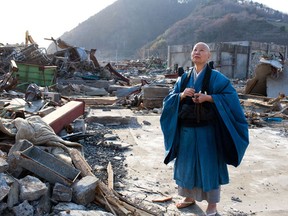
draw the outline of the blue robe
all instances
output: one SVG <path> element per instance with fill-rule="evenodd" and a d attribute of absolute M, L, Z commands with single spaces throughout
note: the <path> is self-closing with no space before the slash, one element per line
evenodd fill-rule
<path fill-rule="evenodd" d="M 212 70 L 209 86 L 209 93 L 212 97 L 218 114 L 217 125 L 209 125 L 201 127 L 182 127 L 178 121 L 178 110 L 180 102 L 180 92 L 182 80 L 187 77 L 188 73 L 184 73 L 177 81 L 172 91 L 165 98 L 163 102 L 163 110 L 160 119 L 161 128 L 164 136 L 165 154 L 164 163 L 168 163 L 176 158 L 174 169 L 174 178 L 179 186 L 190 189 L 197 187 L 202 188 L 204 192 L 219 188 L 219 185 L 229 183 L 227 167 L 227 163 L 236 167 L 240 164 L 249 143 L 248 125 L 239 101 L 238 95 L 231 83 L 230 80 L 218 71 Z M 187 86 L 193 86 L 196 92 L 200 91 L 202 87 L 202 82 L 206 71 L 204 70 L 198 77 L 195 83 L 193 73 L 191 76 Z"/>

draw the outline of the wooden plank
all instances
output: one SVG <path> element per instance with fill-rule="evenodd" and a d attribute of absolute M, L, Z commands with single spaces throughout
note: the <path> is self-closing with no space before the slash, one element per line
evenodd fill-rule
<path fill-rule="evenodd" d="M 74 98 L 74 100 L 79 101 L 81 101 L 85 103 L 85 105 L 112 105 L 116 102 L 118 98 L 116 97 L 77 97 L 79 98 Z"/>
<path fill-rule="evenodd" d="M 90 166 L 80 153 L 78 150 L 74 149 L 70 149 L 69 151 L 71 159 L 72 159 L 73 163 L 77 169 L 81 171 L 81 175 L 82 177 L 89 176 L 95 176 L 92 172 L 92 168 Z"/>
<path fill-rule="evenodd" d="M 113 189 L 114 187 L 114 175 L 112 166 L 110 160 L 107 166 L 108 180 L 108 187 L 109 189 Z"/>

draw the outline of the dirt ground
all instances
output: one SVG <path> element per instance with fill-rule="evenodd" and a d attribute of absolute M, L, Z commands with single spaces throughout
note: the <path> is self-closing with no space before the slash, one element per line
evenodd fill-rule
<path fill-rule="evenodd" d="M 123 145 L 129 146 L 129 150 L 118 154 L 123 154 L 124 158 L 123 165 L 125 170 L 125 174 L 116 179 L 122 186 L 119 192 L 130 199 L 134 202 L 162 215 L 172 216 L 183 215 L 203 215 L 207 205 L 205 201 L 199 202 L 195 205 L 187 208 L 179 210 L 175 207 L 175 203 L 183 199 L 177 195 L 177 186 L 173 179 L 173 164 L 165 165 L 163 162 L 164 154 L 163 137 L 159 123 L 160 115 L 156 113 L 145 114 L 140 111 L 135 112 L 128 109 L 116 109 L 108 112 L 97 111 L 90 115 L 105 116 L 127 116 L 134 117 L 128 127 L 120 127 L 113 129 L 113 134 L 116 134 Z M 276 127 L 270 128 L 270 127 L 250 129 L 250 144 L 240 166 L 236 168 L 229 165 L 230 180 L 230 184 L 222 186 L 221 201 L 218 205 L 219 215 L 254 215 L 265 216 L 276 215 L 281 216 L 288 215 L 288 159 L 287 161 L 288 150 L 287 123 L 282 122 Z M 153 200 L 164 197 L 172 197 L 172 200 L 165 202 L 153 202 Z M 118 165 L 112 162 L 112 167 Z"/>

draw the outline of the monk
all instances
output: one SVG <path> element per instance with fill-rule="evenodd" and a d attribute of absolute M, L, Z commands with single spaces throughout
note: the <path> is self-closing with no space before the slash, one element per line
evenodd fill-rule
<path fill-rule="evenodd" d="M 210 67 L 208 63 L 211 55 L 209 46 L 203 42 L 198 42 L 193 48 L 191 55 L 191 59 L 194 65 L 190 71 L 183 74 L 177 81 L 172 91 L 167 95 L 163 101 L 163 110 L 160 119 L 160 123 L 164 138 L 165 152 L 165 156 L 164 163 L 167 164 L 174 160 L 174 179 L 178 187 L 178 194 L 184 197 L 182 201 L 176 204 L 176 208 L 184 208 L 204 200 L 208 203 L 206 211 L 206 215 L 212 216 L 217 214 L 217 205 L 220 201 L 220 195 L 221 185 L 229 184 L 229 178 L 227 165 L 232 165 L 237 167 L 241 162 L 249 142 L 248 125 L 236 91 L 232 85 L 229 79 L 220 72 Z"/>

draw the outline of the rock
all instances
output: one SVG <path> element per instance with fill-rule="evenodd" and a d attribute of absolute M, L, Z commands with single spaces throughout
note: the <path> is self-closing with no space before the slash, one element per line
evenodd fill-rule
<path fill-rule="evenodd" d="M 7 203 L 3 202 L 0 202 L 0 215 L 8 215 L 3 212 L 8 208 L 8 207 Z"/>
<path fill-rule="evenodd" d="M 0 173 L 7 171 L 9 167 L 9 165 L 5 159 L 1 157 L 0 158 Z"/>
<path fill-rule="evenodd" d="M 15 215 L 16 216 L 33 216 L 34 214 L 34 210 L 33 206 L 30 205 L 26 199 L 25 201 L 20 204 L 17 206 L 13 207 L 13 211 Z"/>
<path fill-rule="evenodd" d="M 94 176 L 85 176 L 77 182 L 72 186 L 73 191 L 73 195 L 72 199 L 75 203 L 85 205 L 93 201 L 95 197 L 95 191 L 97 184 L 98 179 Z"/>
<path fill-rule="evenodd" d="M 77 210 L 73 210 L 68 212 L 67 211 L 63 211 L 58 214 L 60 216 L 113 216 L 113 214 L 101 211 L 92 210 L 90 211 Z"/>
<path fill-rule="evenodd" d="M 39 200 L 33 201 L 32 204 L 35 210 L 34 213 L 35 216 L 39 216 L 48 215 L 50 213 L 51 209 L 51 199 L 50 194 L 51 188 L 49 183 L 46 183 L 47 188 L 48 188 L 46 192 L 43 196 L 41 196 Z"/>
<path fill-rule="evenodd" d="M 39 199 L 40 197 L 46 193 L 48 189 L 46 185 L 37 178 L 32 176 L 29 176 L 29 175 L 19 180 L 20 186 L 20 199 L 22 200 L 26 200 L 31 201 Z"/>
<path fill-rule="evenodd" d="M 8 158 L 7 161 L 9 165 L 8 172 L 14 176 L 14 177 L 18 178 L 21 174 L 23 170 L 23 168 L 19 165 L 20 157 L 20 152 L 34 145 L 30 142 L 26 140 L 20 140 L 20 141 L 15 143 L 11 148 L 8 154 Z"/>
<path fill-rule="evenodd" d="M 66 202 L 64 202 L 57 204 L 53 209 L 53 213 L 56 214 L 57 214 L 62 211 L 66 211 L 65 212 L 73 210 L 86 210 L 86 207 L 82 205 L 79 205 L 74 203 L 68 202 L 70 203 Z"/>
<path fill-rule="evenodd" d="M 2 173 L 0 173 L 0 201 L 2 201 L 8 194 L 10 190 L 10 187 L 8 186 L 4 177 L 4 174 Z"/>
<path fill-rule="evenodd" d="M 8 207 L 11 208 L 19 202 L 19 182 L 11 176 L 6 175 L 8 176 L 4 177 L 6 178 L 6 181 L 9 186 L 10 186 L 10 190 L 8 195 L 7 202 Z"/>
<path fill-rule="evenodd" d="M 56 201 L 66 202 L 70 202 L 72 199 L 72 188 L 68 187 L 58 183 L 56 183 L 53 189 L 52 195 L 52 199 Z"/>

